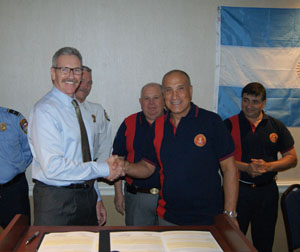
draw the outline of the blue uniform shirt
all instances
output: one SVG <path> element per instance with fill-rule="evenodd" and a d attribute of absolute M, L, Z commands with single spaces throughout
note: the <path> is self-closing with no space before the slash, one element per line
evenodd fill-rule
<path fill-rule="evenodd" d="M 27 122 L 21 113 L 6 108 L 0 107 L 0 169 L 0 184 L 4 184 L 8 182 L 14 178 L 17 174 L 23 173 L 30 164 L 32 160 L 32 157 L 27 138 Z"/>

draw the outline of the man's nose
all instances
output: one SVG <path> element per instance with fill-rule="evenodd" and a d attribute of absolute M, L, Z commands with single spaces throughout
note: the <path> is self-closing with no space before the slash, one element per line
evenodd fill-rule
<path fill-rule="evenodd" d="M 74 71 L 73 73 L 74 69 L 70 69 L 69 74 L 69 76 L 74 77 Z"/>
<path fill-rule="evenodd" d="M 172 97 L 173 99 L 177 98 L 178 94 L 176 90 L 173 90 L 172 93 Z"/>

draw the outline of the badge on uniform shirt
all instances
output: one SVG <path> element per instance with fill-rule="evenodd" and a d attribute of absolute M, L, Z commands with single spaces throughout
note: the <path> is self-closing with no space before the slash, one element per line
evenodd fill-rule
<path fill-rule="evenodd" d="M 271 133 L 269 136 L 269 138 L 272 143 L 276 143 L 278 140 L 278 134 L 276 133 Z"/>
<path fill-rule="evenodd" d="M 108 115 L 104 109 L 104 114 L 107 121 L 110 121 L 110 119 Z"/>
<path fill-rule="evenodd" d="M 91 116 L 92 116 L 94 124 L 95 122 L 96 124 L 96 117 L 93 113 Z"/>
<path fill-rule="evenodd" d="M 6 123 L 5 122 L 1 122 L 0 125 L 0 131 L 5 131 L 6 129 Z"/>
<path fill-rule="evenodd" d="M 201 147 L 205 146 L 206 142 L 206 138 L 205 135 L 201 134 L 197 134 L 199 135 L 195 136 L 194 141 L 195 145 L 199 147 Z"/>
<path fill-rule="evenodd" d="M 27 135 L 27 129 L 28 123 L 26 119 L 24 117 L 20 122 L 20 128 L 22 129 L 23 133 Z"/>

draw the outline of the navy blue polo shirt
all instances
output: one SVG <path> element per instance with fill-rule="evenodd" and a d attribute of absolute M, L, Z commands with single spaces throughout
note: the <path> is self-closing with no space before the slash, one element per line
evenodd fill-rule
<path fill-rule="evenodd" d="M 250 163 L 252 158 L 257 159 L 262 159 L 267 162 L 270 162 L 278 160 L 278 152 L 284 153 L 292 149 L 294 145 L 294 141 L 289 131 L 284 124 L 280 121 L 264 113 L 262 120 L 255 129 L 253 133 L 251 124 L 246 118 L 242 110 L 238 116 L 239 128 L 240 128 L 241 156 L 241 161 L 246 163 Z M 240 172 L 240 179 L 244 181 L 253 183 L 258 184 L 262 184 L 266 183 L 270 181 L 276 176 L 277 172 L 268 172 L 254 178 L 253 178 L 246 172 Z M 231 133 L 233 127 L 230 119 L 226 119 L 225 124 Z"/>
<path fill-rule="evenodd" d="M 127 161 L 131 162 L 139 162 L 142 158 L 142 150 L 144 146 L 145 136 L 151 125 L 147 121 L 143 112 L 138 112 L 127 117 L 123 122 L 119 128 L 114 140 L 113 147 L 113 154 L 120 156 L 124 156 Z M 137 187 L 144 188 L 152 188 L 154 187 L 160 189 L 159 172 L 159 167 L 157 167 L 156 170 L 152 176 L 146 179 L 134 179 L 128 176 L 125 178 L 127 183 L 136 185 Z"/>
<path fill-rule="evenodd" d="M 223 211 L 223 198 L 221 182 L 220 167 L 219 162 L 233 155 L 234 150 L 234 146 L 232 138 L 220 117 L 215 113 L 202 109 L 191 103 L 191 108 L 188 114 L 182 118 L 177 128 L 175 128 L 168 114 L 157 119 L 153 125 L 147 139 L 144 151 L 143 159 L 148 162 L 161 165 L 161 187 L 159 203 L 157 211 L 158 215 L 168 221 L 180 225 L 209 225 L 213 224 L 213 217 Z"/>

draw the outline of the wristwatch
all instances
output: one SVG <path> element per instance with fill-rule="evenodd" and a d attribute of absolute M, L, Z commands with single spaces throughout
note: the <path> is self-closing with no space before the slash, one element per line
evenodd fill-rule
<path fill-rule="evenodd" d="M 232 218 L 237 218 L 238 215 L 236 211 L 229 211 L 225 210 L 222 212 Z"/>

